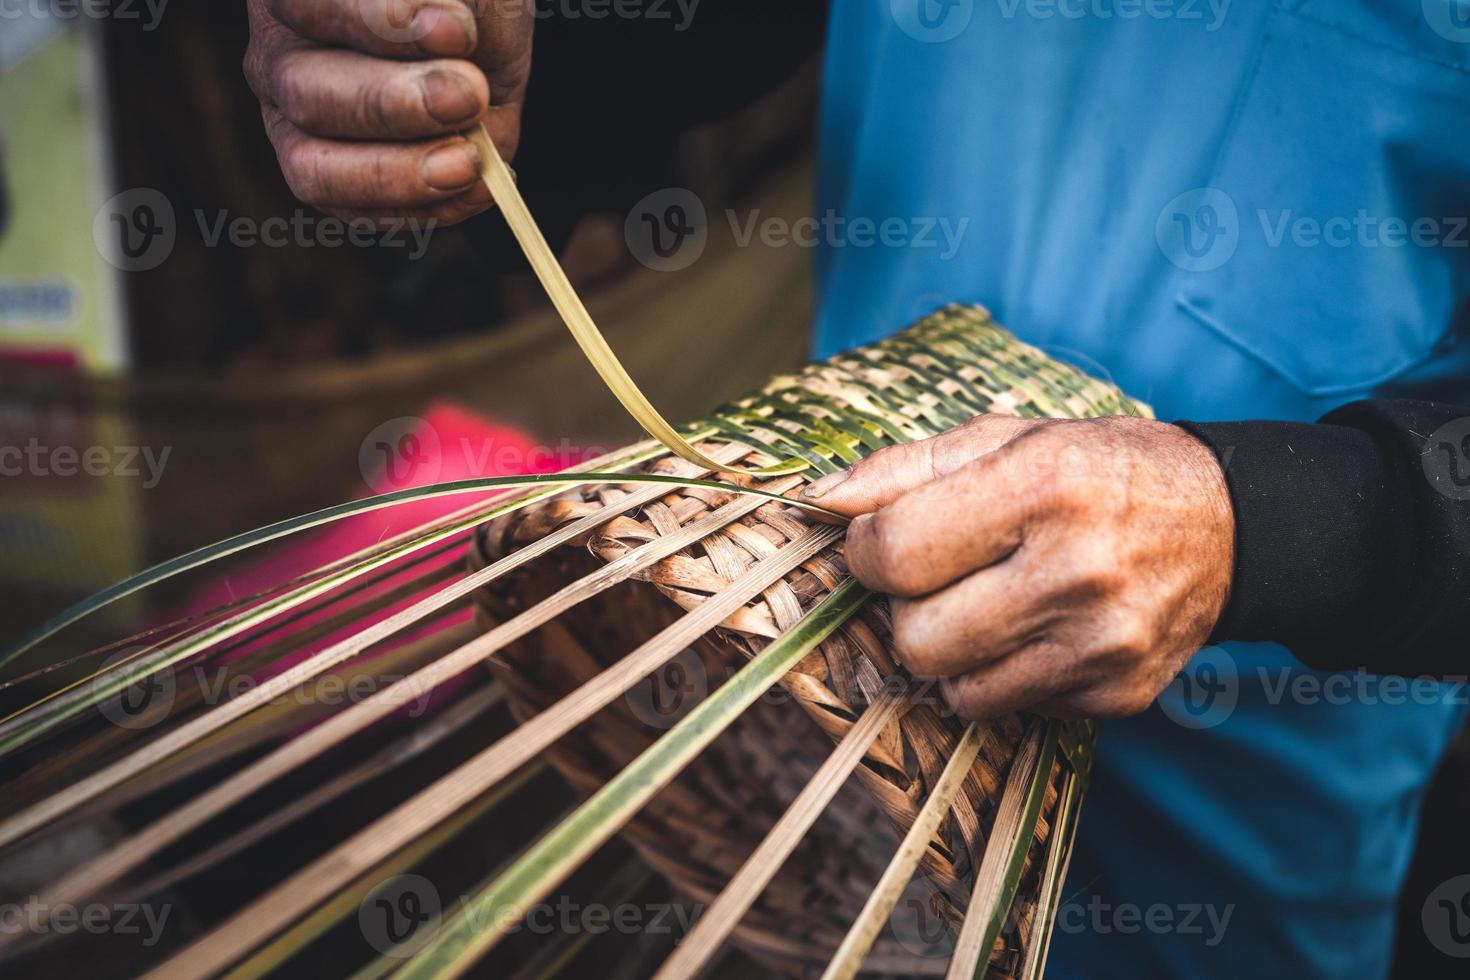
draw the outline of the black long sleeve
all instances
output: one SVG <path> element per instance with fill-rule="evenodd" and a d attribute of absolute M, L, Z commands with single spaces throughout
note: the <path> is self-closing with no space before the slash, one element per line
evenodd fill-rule
<path fill-rule="evenodd" d="M 1236 517 L 1236 558 L 1231 598 L 1211 640 L 1273 640 L 1285 644 L 1306 664 L 1321 669 L 1364 669 L 1381 673 L 1446 676 L 1470 674 L 1470 409 L 1449 404 L 1399 400 L 1375 400 L 1348 404 L 1313 424 L 1260 421 L 1230 423 L 1177 423 L 1215 450 L 1224 467 Z"/>

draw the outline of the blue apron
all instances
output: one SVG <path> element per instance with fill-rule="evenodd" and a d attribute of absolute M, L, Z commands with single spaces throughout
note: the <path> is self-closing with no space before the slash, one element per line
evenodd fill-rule
<path fill-rule="evenodd" d="M 951 300 L 985 303 L 1020 338 L 1115 381 L 1169 419 L 1313 419 L 1345 401 L 1386 394 L 1470 402 L 1470 345 L 1458 345 L 1470 278 L 1470 4 L 1453 0 L 835 0 L 827 56 L 817 210 L 829 229 L 816 256 L 819 353 L 868 342 Z M 1053 976 L 1372 977 L 1387 972 L 1397 894 L 1412 852 L 1419 807 L 1427 781 L 1466 713 L 1464 688 L 1308 672 L 1281 646 L 1231 644 L 1204 651 L 1146 715 L 1105 726 L 1051 958 Z"/>

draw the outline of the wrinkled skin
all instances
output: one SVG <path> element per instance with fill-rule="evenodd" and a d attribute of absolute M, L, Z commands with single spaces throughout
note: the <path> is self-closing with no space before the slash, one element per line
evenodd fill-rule
<path fill-rule="evenodd" d="M 533 17 L 529 0 L 247 0 L 251 37 L 244 64 L 246 77 L 261 103 L 264 122 L 289 187 L 301 201 L 343 218 L 367 217 L 387 226 L 408 219 L 446 224 L 462 221 L 491 207 L 490 195 L 478 179 L 479 155 L 460 134 L 477 121 L 484 122 L 502 155 L 510 159 L 519 141 L 521 111 L 530 70 Z"/>
<path fill-rule="evenodd" d="M 865 586 L 891 596 L 897 654 L 915 676 L 943 678 L 945 700 L 964 718 L 981 719 L 1024 708 L 1062 717 L 1121 717 L 1145 710 L 1208 637 L 1224 609 L 1233 571 L 1234 517 L 1223 472 L 1211 450 L 1179 428 L 1146 419 L 1031 420 L 988 414 L 930 440 L 881 450 L 851 468 L 808 487 L 807 499 L 852 518 L 846 553 L 852 572 Z"/>

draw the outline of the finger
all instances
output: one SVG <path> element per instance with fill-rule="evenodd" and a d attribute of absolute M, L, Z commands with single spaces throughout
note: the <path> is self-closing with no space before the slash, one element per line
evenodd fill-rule
<path fill-rule="evenodd" d="M 438 204 L 415 208 L 358 208 L 349 210 L 332 208 L 322 209 L 327 213 L 348 221 L 362 219 L 372 222 L 378 230 L 406 234 L 411 242 L 418 236 L 428 237 L 438 228 L 457 224 L 492 208 L 494 203 L 484 183 L 478 183 L 469 190 L 456 197 Z"/>
<path fill-rule="evenodd" d="M 464 129 L 489 107 L 489 85 L 481 72 L 467 60 L 438 60 L 416 63 L 397 63 L 342 49 L 297 47 L 283 51 L 267 69 L 263 96 L 299 129 L 318 137 L 363 139 L 406 140 L 452 133 Z"/>
<path fill-rule="evenodd" d="M 1011 450 L 986 454 L 944 477 L 914 489 L 873 514 L 864 514 L 852 522 L 846 537 L 845 554 L 851 573 L 869 589 L 901 597 L 916 597 L 938 591 L 965 576 L 1004 560 L 1020 547 L 1035 500 L 1018 479 L 1022 469 L 1009 459 Z"/>
<path fill-rule="evenodd" d="M 1012 566 L 1015 559 L 970 575 L 943 590 L 918 599 L 892 599 L 893 643 L 902 662 L 915 676 L 950 677 L 963 674 L 1008 655 L 1037 638 L 1053 618 L 1048 603 L 1037 603 L 1034 592 L 1024 587 L 1024 575 Z"/>
<path fill-rule="evenodd" d="M 821 504 L 824 508 L 848 517 L 870 512 L 890 503 L 908 491 L 951 473 L 977 457 L 993 451 L 1040 422 L 1004 415 L 983 415 L 933 438 L 881 449 L 840 473 L 829 475 L 808 486 L 802 493 L 804 499 Z"/>
<path fill-rule="evenodd" d="M 283 117 L 268 118 L 268 127 L 286 180 L 298 199 L 316 207 L 359 209 L 384 208 L 416 208 L 439 204 L 470 190 L 479 177 L 479 152 L 466 140 L 459 137 L 411 143 L 338 142 L 309 136 Z"/>
<path fill-rule="evenodd" d="M 968 720 L 990 719 L 1052 703 L 1083 687 L 1090 679 L 1077 676 L 1073 666 L 1073 656 L 1067 649 L 1041 642 L 1023 648 L 992 664 L 945 682 L 941 688 L 943 695 L 957 714 Z"/>
<path fill-rule="evenodd" d="M 268 0 L 267 5 L 272 15 L 302 36 L 324 44 L 351 48 L 364 53 L 399 59 L 430 57 L 468 57 L 478 45 L 478 27 L 473 13 L 465 0 Z"/>

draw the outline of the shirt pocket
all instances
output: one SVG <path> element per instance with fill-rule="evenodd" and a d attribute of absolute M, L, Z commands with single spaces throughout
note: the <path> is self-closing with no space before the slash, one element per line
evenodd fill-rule
<path fill-rule="evenodd" d="M 1278 0 L 1257 47 L 1255 64 L 1235 107 L 1208 187 L 1184 196 L 1177 219 L 1196 243 L 1209 244 L 1205 260 L 1182 262 L 1188 274 L 1176 299 L 1189 316 L 1276 371 L 1309 395 L 1322 396 L 1372 390 L 1454 344 L 1453 322 L 1470 289 L 1470 71 L 1452 58 L 1426 20 L 1405 26 L 1421 5 L 1371 0 L 1338 0 L 1332 23 L 1311 15 L 1316 6 L 1299 0 Z M 1357 32 L 1390 6 L 1402 9 L 1394 31 L 1379 31 L 1371 41 Z"/>

